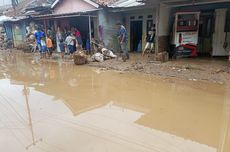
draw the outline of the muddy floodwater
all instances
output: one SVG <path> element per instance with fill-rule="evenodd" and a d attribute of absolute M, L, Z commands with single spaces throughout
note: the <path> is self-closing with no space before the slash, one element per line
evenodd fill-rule
<path fill-rule="evenodd" d="M 59 60 L 49 60 L 37 62 L 31 55 L 18 53 L 12 54 L 0 53 L 0 152 L 230 152 L 230 91 L 223 85 L 193 81 L 188 81 L 164 78 L 138 73 L 127 73 L 112 71 L 106 71 L 102 69 L 92 68 L 85 66 L 76 66 L 69 62 L 63 62 Z"/>

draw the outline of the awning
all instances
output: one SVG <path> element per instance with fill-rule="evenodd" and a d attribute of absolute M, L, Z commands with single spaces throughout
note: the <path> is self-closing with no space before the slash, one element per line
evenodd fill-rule
<path fill-rule="evenodd" d="M 136 0 L 140 2 L 146 3 L 146 5 L 157 4 L 164 4 L 169 6 L 172 7 L 186 6 L 197 5 L 210 4 L 221 3 L 230 2 L 230 0 Z"/>
<path fill-rule="evenodd" d="M 0 22 L 1 24 L 8 21 L 14 21 L 13 17 L 9 17 L 4 15 L 2 16 L 0 16 Z"/>
<path fill-rule="evenodd" d="M 18 17 L 16 18 L 3 15 L 1 16 L 0 17 L 0 24 L 1 24 L 5 22 L 13 22 L 21 20 L 27 18 L 25 17 Z"/>
<path fill-rule="evenodd" d="M 49 19 L 56 18 L 63 18 L 70 17 L 83 16 L 98 17 L 92 14 L 93 13 L 102 9 L 103 8 L 97 8 L 99 9 L 95 9 L 82 12 L 67 13 L 57 14 L 48 14 L 44 15 L 32 16 L 33 18 L 38 19 L 47 19 L 51 18 Z"/>

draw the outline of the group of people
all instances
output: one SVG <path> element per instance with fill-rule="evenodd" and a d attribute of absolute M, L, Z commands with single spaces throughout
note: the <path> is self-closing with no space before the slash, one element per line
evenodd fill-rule
<path fill-rule="evenodd" d="M 61 52 L 61 58 L 63 59 L 66 52 L 69 52 L 71 59 L 73 55 L 77 50 L 82 48 L 83 41 L 82 40 L 81 34 L 79 30 L 75 28 L 72 28 L 71 31 L 67 32 L 67 35 L 64 39 L 63 36 L 57 36 L 58 46 Z M 48 56 L 51 57 L 54 49 L 54 42 L 52 34 L 51 34 L 47 30 L 47 37 L 46 34 L 40 29 L 42 28 L 38 28 L 34 35 L 36 40 L 36 44 L 39 51 L 41 55 L 41 58 L 44 58 Z M 126 28 L 121 23 L 117 23 L 118 29 L 119 27 L 118 36 L 118 41 L 120 48 L 123 53 L 122 59 L 125 61 L 129 59 L 129 55 L 127 47 L 128 41 L 128 36 Z M 154 27 L 151 27 L 151 28 L 147 35 L 146 42 L 147 42 L 142 54 L 142 56 L 149 47 L 151 51 L 152 49 L 153 51 L 155 35 Z M 88 46 L 86 41 L 86 47 L 91 47 L 89 43 Z"/>
<path fill-rule="evenodd" d="M 67 34 L 67 37 L 65 38 L 61 36 L 56 39 L 58 39 L 57 41 L 59 42 L 57 48 L 58 46 L 61 52 L 61 58 L 64 59 L 64 56 L 67 51 L 69 53 L 71 58 L 72 58 L 73 54 L 78 50 L 76 49 L 81 49 L 83 43 L 80 31 L 76 29 L 76 30 L 69 31 Z M 35 37 L 36 42 L 36 46 L 38 49 L 41 55 L 41 58 L 46 58 L 47 56 L 50 57 L 52 56 L 54 49 L 54 38 L 50 32 L 47 31 L 47 36 L 45 33 L 41 28 L 38 28 L 34 35 Z"/>

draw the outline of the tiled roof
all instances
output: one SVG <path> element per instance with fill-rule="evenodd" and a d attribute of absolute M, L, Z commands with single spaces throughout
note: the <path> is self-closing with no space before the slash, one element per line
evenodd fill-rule
<path fill-rule="evenodd" d="M 141 6 L 145 4 L 141 2 L 140 2 L 137 0 L 118 0 L 118 1 L 111 4 L 110 6 L 113 7 L 128 7 Z"/>
<path fill-rule="evenodd" d="M 101 5 L 110 5 L 116 2 L 117 1 L 119 0 L 92 0 Z"/>

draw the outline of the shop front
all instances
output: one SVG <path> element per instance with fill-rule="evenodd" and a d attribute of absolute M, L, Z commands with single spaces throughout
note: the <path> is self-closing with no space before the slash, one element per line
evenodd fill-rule
<path fill-rule="evenodd" d="M 185 56 L 209 56 L 220 57 L 229 55 L 230 47 L 230 23 L 229 25 L 230 19 L 230 3 L 217 3 L 213 4 L 211 3 L 209 4 L 198 5 L 186 6 L 180 6 L 172 8 L 172 16 L 170 16 L 172 24 L 171 30 L 173 34 L 172 33 L 171 40 L 171 45 L 175 44 L 176 46 L 182 44 L 185 46 L 191 45 L 191 41 L 194 49 L 191 48 L 189 53 Z M 178 18 L 178 12 L 182 12 L 186 13 L 190 12 L 190 15 L 184 18 Z M 182 46 L 183 47 L 179 47 L 179 52 L 182 50 L 188 50 L 187 48 Z M 191 14 L 199 14 L 197 17 L 191 16 Z M 171 52 L 178 52 L 178 51 L 173 50 L 171 46 Z M 193 24 L 193 20 L 197 21 Z M 195 29 L 191 28 L 195 26 Z M 196 24 L 196 26 L 192 25 Z M 187 34 L 183 33 L 186 32 Z"/>

